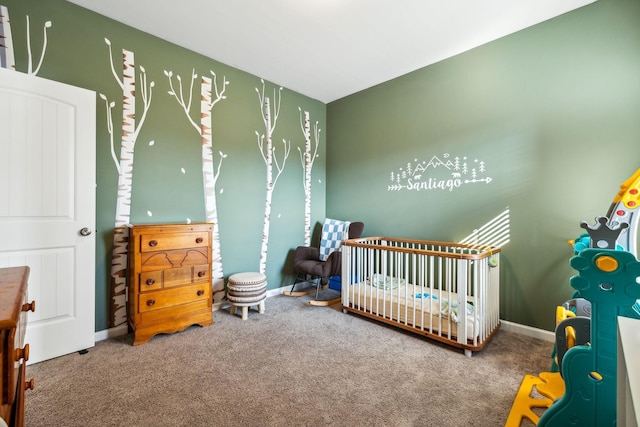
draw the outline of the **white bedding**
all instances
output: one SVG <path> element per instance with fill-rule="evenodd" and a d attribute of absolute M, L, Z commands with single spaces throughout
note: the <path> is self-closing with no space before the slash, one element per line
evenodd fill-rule
<path fill-rule="evenodd" d="M 369 280 L 349 285 L 343 292 L 348 292 L 348 300 L 350 305 L 359 309 L 420 328 L 444 337 L 457 337 L 459 327 L 463 314 L 460 310 L 457 293 L 417 286 L 411 284 L 402 279 L 374 274 Z M 472 301 L 467 298 L 466 309 L 466 339 L 471 340 L 478 336 L 479 330 L 479 324 Z"/>

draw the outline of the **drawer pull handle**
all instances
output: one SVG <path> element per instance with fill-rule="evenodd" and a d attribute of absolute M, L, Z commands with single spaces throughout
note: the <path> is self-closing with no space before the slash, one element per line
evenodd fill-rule
<path fill-rule="evenodd" d="M 149 300 L 147 300 L 146 305 L 150 307 L 154 305 L 155 304 L 155 300 L 151 299 Z"/>
<path fill-rule="evenodd" d="M 154 247 L 157 246 L 158 242 L 157 240 L 150 240 L 152 241 L 148 241 L 150 242 L 148 243 L 150 247 Z"/>
<path fill-rule="evenodd" d="M 203 238 L 201 237 L 197 237 L 195 241 L 199 244 L 203 242 Z"/>
<path fill-rule="evenodd" d="M 31 380 L 25 382 L 25 390 L 34 390 L 35 386 L 35 382 L 34 378 L 29 379 Z"/>
<path fill-rule="evenodd" d="M 155 283 L 155 279 L 151 278 L 149 278 L 146 280 L 146 284 L 150 286 L 154 284 Z"/>
<path fill-rule="evenodd" d="M 202 271 L 200 271 L 197 273 L 198 277 L 202 278 L 200 277 L 204 277 L 206 276 L 206 272 Z"/>
<path fill-rule="evenodd" d="M 30 311 L 35 312 L 35 301 L 30 302 L 32 303 L 27 303 L 23 304 L 22 309 L 22 311 L 26 312 Z"/>
<path fill-rule="evenodd" d="M 200 296 L 204 295 L 204 290 L 198 290 L 197 293 L 198 296 Z"/>
<path fill-rule="evenodd" d="M 20 349 L 19 348 L 15 350 L 16 355 L 15 360 L 17 361 L 21 361 L 19 360 L 24 359 L 25 363 L 29 358 L 29 344 L 25 344 L 24 348 Z"/>

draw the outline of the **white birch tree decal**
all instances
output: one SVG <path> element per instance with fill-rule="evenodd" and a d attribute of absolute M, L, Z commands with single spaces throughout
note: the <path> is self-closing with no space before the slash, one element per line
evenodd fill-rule
<path fill-rule="evenodd" d="M 14 48 L 8 8 L 0 4 L 0 67 L 13 70 L 16 70 Z M 37 75 L 43 63 L 48 41 L 47 34 L 47 29 L 52 27 L 52 21 L 46 21 L 43 26 L 43 45 L 38 64 L 34 70 L 34 63 L 32 53 L 30 24 L 29 15 L 26 15 L 26 30 L 28 61 L 28 67 L 27 74 Z"/>
<path fill-rule="evenodd" d="M 214 168 L 212 141 L 212 117 L 211 112 L 214 106 L 220 101 L 226 99 L 225 91 L 229 83 L 224 76 L 220 88 L 218 85 L 216 73 L 210 70 L 213 79 L 203 76 L 201 78 L 200 103 L 200 123 L 193 119 L 191 115 L 191 109 L 193 98 L 194 83 L 198 77 L 193 69 L 188 94 L 188 99 L 185 99 L 182 79 L 180 75 L 175 75 L 179 85 L 179 90 L 174 89 L 173 78 L 173 72 L 165 70 L 164 73 L 169 80 L 170 89 L 168 93 L 174 97 L 183 110 L 192 127 L 197 131 L 201 141 L 202 161 L 202 168 L 206 217 L 206 221 L 213 223 L 212 240 L 212 282 L 214 303 L 222 301 L 225 293 L 223 268 L 216 201 L 216 183 L 220 173 L 222 161 L 228 156 L 219 150 L 219 157 L 217 168 Z M 212 95 L 212 89 L 215 90 L 215 99 Z"/>
<path fill-rule="evenodd" d="M 43 27 L 43 45 L 42 50 L 38 64 L 34 71 L 33 66 L 33 59 L 31 49 L 30 24 L 29 17 L 27 14 L 26 18 L 27 26 L 27 39 L 28 59 L 29 57 L 28 65 L 28 69 L 27 73 L 30 74 L 36 75 L 40 69 L 42 65 L 46 51 L 47 45 L 47 29 L 51 27 L 52 25 L 51 21 L 46 21 Z"/>
<path fill-rule="evenodd" d="M 115 153 L 112 109 L 116 102 L 110 102 L 104 94 L 98 95 L 105 101 L 107 116 L 107 125 L 110 136 L 111 152 L 118 175 L 118 181 L 111 275 L 111 293 L 112 303 L 109 319 L 110 327 L 114 327 L 126 322 L 126 277 L 128 232 L 127 225 L 130 221 L 130 214 L 135 144 L 145 120 L 151 104 L 154 81 L 148 83 L 145 69 L 140 65 L 140 94 L 143 102 L 141 118 L 136 125 L 136 74 L 134 53 L 125 49 L 122 50 L 122 78 L 116 73 L 110 39 L 104 38 L 108 47 L 112 73 L 122 92 L 122 121 L 120 155 L 118 160 Z"/>
<path fill-rule="evenodd" d="M 15 70 L 15 62 L 11 29 L 8 9 L 6 6 L 0 5 L 0 67 L 7 69 Z"/>
<path fill-rule="evenodd" d="M 283 139 L 284 149 L 283 157 L 280 164 L 276 155 L 276 150 L 273 145 L 272 138 L 273 132 L 276 126 L 280 110 L 281 95 L 282 87 L 279 88 L 278 92 L 274 89 L 273 97 L 275 101 L 275 105 L 271 107 L 269 97 L 265 97 L 265 84 L 261 78 L 262 86 L 262 92 L 256 87 L 261 108 L 261 114 L 265 128 L 264 135 L 256 131 L 257 143 L 266 166 L 266 195 L 262 242 L 260 254 L 259 268 L 259 272 L 264 274 L 266 271 L 270 224 L 272 196 L 277 181 L 283 170 L 290 151 L 290 143 Z M 276 171 L 275 178 L 273 167 L 275 163 Z"/>
<path fill-rule="evenodd" d="M 298 146 L 301 163 L 303 170 L 303 187 L 305 195 L 305 208 L 304 213 L 305 221 L 304 246 L 310 246 L 311 242 L 311 175 L 314 161 L 317 156 L 320 138 L 320 134 L 321 130 L 317 121 L 315 122 L 313 134 L 314 138 L 314 146 L 312 150 L 310 122 L 310 116 L 308 111 L 303 111 L 299 108 L 301 114 L 300 119 L 301 127 L 305 141 L 305 149 L 304 154 Z"/>

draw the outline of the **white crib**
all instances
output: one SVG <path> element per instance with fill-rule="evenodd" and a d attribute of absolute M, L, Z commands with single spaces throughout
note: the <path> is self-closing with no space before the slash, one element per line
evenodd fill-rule
<path fill-rule="evenodd" d="M 342 305 L 344 313 L 351 312 L 392 325 L 465 350 L 467 356 L 482 349 L 499 327 L 499 247 L 383 237 L 366 237 L 344 241 L 342 252 Z"/>

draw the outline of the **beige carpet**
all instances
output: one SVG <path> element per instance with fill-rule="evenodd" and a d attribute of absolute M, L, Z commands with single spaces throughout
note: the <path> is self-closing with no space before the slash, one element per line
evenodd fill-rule
<path fill-rule="evenodd" d="M 351 314 L 343 314 L 339 306 L 317 308 L 304 303 L 306 299 L 278 296 L 267 299 L 265 315 L 252 310 L 245 321 L 225 310 L 214 312 L 214 325 L 208 328 L 192 327 L 181 333 L 158 336 L 145 345 L 132 347 L 132 335 L 100 342 L 85 355 L 73 354 L 29 366 L 28 375 L 35 378 L 36 389 L 26 393 L 26 426 L 442 426 L 474 426 L 491 427 L 504 425 L 522 377 L 529 372 L 535 374 L 549 369 L 552 343 L 500 330 L 483 351 L 468 359 L 463 352 Z"/>

